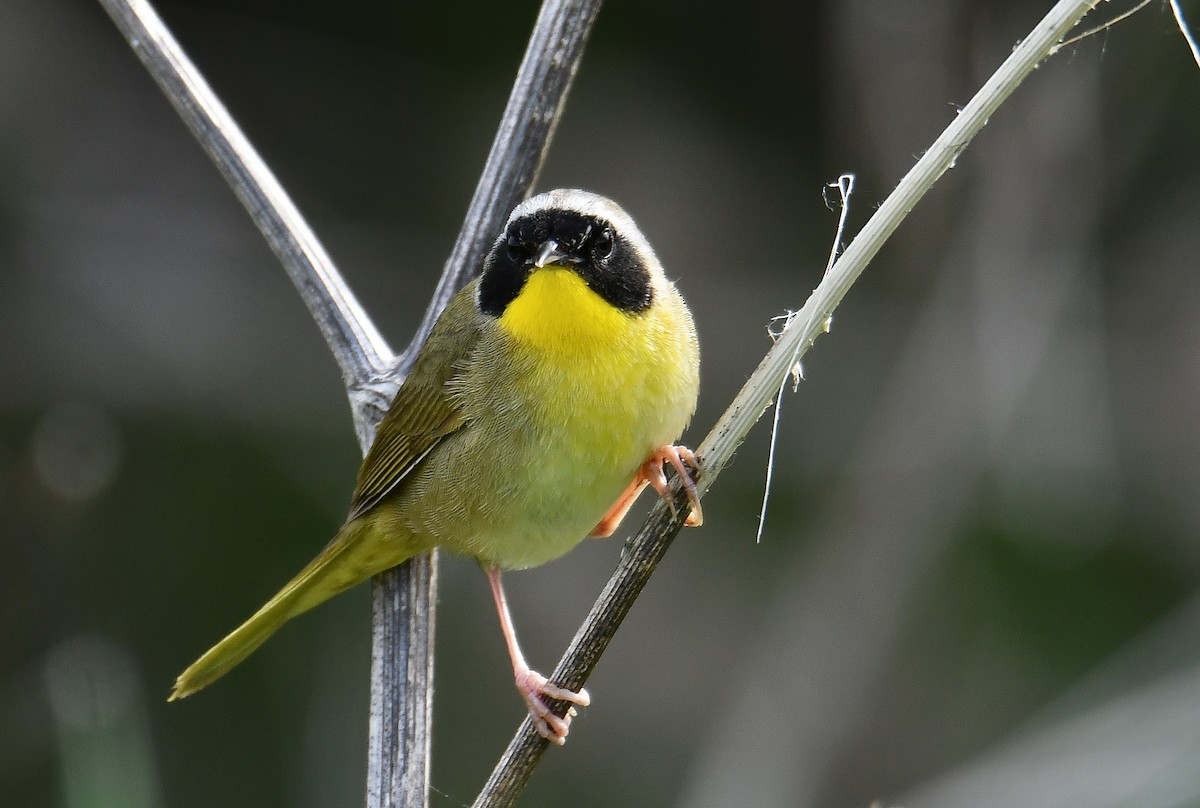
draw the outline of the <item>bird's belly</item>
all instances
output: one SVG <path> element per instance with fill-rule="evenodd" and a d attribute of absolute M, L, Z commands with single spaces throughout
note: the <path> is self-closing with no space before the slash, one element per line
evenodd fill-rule
<path fill-rule="evenodd" d="M 536 566 L 565 554 L 594 528 L 656 448 L 675 439 L 685 426 L 695 396 L 664 397 L 654 369 L 606 368 L 604 380 L 593 374 L 546 373 L 523 384 L 522 394 L 506 412 L 492 412 L 447 439 L 442 451 L 433 454 L 403 498 L 407 500 L 400 509 L 413 532 L 426 536 L 434 544 L 508 569 Z"/>

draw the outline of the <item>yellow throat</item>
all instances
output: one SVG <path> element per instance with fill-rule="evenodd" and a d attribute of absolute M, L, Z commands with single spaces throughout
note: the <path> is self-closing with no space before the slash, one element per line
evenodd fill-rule
<path fill-rule="evenodd" d="M 624 342 L 630 328 L 636 321 L 636 316 L 619 310 L 590 289 L 582 278 L 572 270 L 558 266 L 548 266 L 534 271 L 527 280 L 519 295 L 509 303 L 499 320 L 500 325 L 512 336 L 551 355 L 576 356 L 593 352 L 603 345 Z"/>

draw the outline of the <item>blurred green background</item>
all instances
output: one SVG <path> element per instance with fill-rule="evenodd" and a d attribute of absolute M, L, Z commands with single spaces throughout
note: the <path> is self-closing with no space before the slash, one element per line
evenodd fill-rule
<path fill-rule="evenodd" d="M 1049 60 L 1002 110 L 869 268 L 805 363 L 807 380 L 784 403 L 773 498 L 762 544 L 754 541 L 768 436 L 760 425 L 705 502 L 706 525 L 677 542 L 589 684 L 594 703 L 536 773 L 523 806 L 775 806 L 1198 806 L 1200 791 L 1200 75 L 1163 4 Z M 344 515 L 358 459 L 338 372 L 290 284 L 236 202 L 96 4 L 82 0 L 0 0 L 0 806 L 341 806 L 361 803 L 365 765 L 370 593 L 362 586 L 292 624 L 219 685 L 178 705 L 164 701 L 175 674 L 260 604 L 326 542 Z M 844 170 L 858 174 L 852 232 L 1047 8 L 1051 0 L 842 0 L 795 4 L 752 1 L 610 4 L 602 13 L 538 188 L 582 186 L 616 198 L 636 217 L 697 314 L 704 354 L 703 401 L 687 440 L 697 444 L 768 347 L 767 321 L 802 302 L 820 277 L 835 223 L 821 188 Z M 293 195 L 395 349 L 407 342 L 456 233 L 537 10 L 534 2 L 445 4 L 163 0 L 160 11 Z M 522 716 L 483 576 L 470 560 L 445 558 L 440 592 L 432 806 L 468 805 Z M 614 565 L 628 527 L 611 542 L 586 542 L 561 562 L 508 577 L 515 616 L 532 665 L 550 669 Z"/>

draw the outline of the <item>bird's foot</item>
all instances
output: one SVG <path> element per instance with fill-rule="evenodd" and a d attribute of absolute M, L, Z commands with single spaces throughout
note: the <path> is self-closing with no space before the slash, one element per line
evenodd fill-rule
<path fill-rule="evenodd" d="M 577 692 L 552 684 L 546 678 L 534 670 L 526 669 L 515 676 L 516 687 L 527 705 L 536 730 L 543 737 L 552 743 L 561 746 L 565 744 L 572 718 L 578 714 L 573 705 L 562 718 L 558 716 L 548 707 L 545 698 L 569 702 L 575 705 L 585 707 L 590 704 L 590 698 L 586 690 L 582 689 Z"/>
<path fill-rule="evenodd" d="M 668 504 L 674 514 L 675 509 L 663 468 L 664 463 L 669 463 L 679 476 L 687 495 L 690 507 L 690 512 L 684 524 L 688 526 L 700 526 L 704 521 L 698 492 L 691 472 L 688 466 L 698 471 L 701 467 L 693 451 L 684 446 L 663 445 L 642 465 L 640 474 Z"/>
<path fill-rule="evenodd" d="M 698 494 L 693 477 L 687 466 L 699 470 L 699 463 L 694 453 L 688 447 L 667 445 L 660 448 L 640 466 L 634 479 L 589 535 L 593 538 L 607 538 L 613 534 L 629 511 L 643 488 L 650 484 L 667 503 L 674 515 L 675 511 L 663 469 L 663 463 L 670 463 L 681 478 L 689 499 L 690 509 L 685 525 L 694 527 L 702 524 L 703 518 Z"/>

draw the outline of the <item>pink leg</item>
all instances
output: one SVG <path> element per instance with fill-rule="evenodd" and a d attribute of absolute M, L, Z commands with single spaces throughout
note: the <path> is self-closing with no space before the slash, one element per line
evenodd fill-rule
<path fill-rule="evenodd" d="M 617 501 L 596 526 L 588 536 L 600 539 L 610 537 L 616 530 L 635 502 L 637 498 L 649 482 L 640 468 L 639 472 Z"/>
<path fill-rule="evenodd" d="M 544 702 L 543 697 L 569 702 L 581 706 L 589 706 L 590 698 L 585 690 L 581 689 L 578 693 L 549 683 L 545 677 L 529 668 L 519 647 L 504 593 L 501 578 L 501 570 L 497 567 L 486 567 L 485 571 L 489 580 L 501 627 L 512 663 L 516 686 L 529 710 L 535 727 L 540 735 L 551 742 L 561 746 L 565 743 L 572 717 L 577 714 L 575 708 L 571 707 L 562 719 L 554 714 Z"/>
<path fill-rule="evenodd" d="M 670 462 L 682 479 L 691 507 L 684 525 L 697 526 L 702 525 L 703 517 L 697 490 L 691 474 L 686 467 L 685 463 L 695 468 L 699 467 L 694 453 L 686 447 L 666 445 L 661 447 L 642 464 L 633 480 L 589 535 L 593 538 L 607 538 L 614 533 L 646 485 L 651 485 L 659 495 L 668 501 L 669 488 L 662 468 L 663 463 Z"/>

